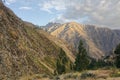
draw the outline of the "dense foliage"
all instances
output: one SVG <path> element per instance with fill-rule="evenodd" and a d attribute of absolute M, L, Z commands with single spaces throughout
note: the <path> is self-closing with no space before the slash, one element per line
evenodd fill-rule
<path fill-rule="evenodd" d="M 104 61 L 104 59 L 97 60 L 95 59 L 91 59 L 90 63 L 88 67 L 88 69 L 96 69 L 104 67 L 109 65 L 110 66 L 112 64 L 108 64 L 108 63 Z"/>

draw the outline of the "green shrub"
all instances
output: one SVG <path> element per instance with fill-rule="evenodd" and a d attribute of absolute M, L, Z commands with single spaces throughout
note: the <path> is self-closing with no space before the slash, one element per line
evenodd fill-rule
<path fill-rule="evenodd" d="M 79 76 L 78 75 L 72 74 L 67 74 L 64 78 L 65 80 L 68 79 L 75 79 Z"/>
<path fill-rule="evenodd" d="M 95 78 L 97 76 L 94 74 L 89 72 L 85 72 L 81 74 L 81 79 L 91 78 Z"/>
<path fill-rule="evenodd" d="M 53 80 L 60 80 L 60 77 L 59 76 L 55 76 L 55 79 Z"/>
<path fill-rule="evenodd" d="M 112 77 L 120 77 L 120 72 L 114 72 L 116 73 L 112 73 L 111 76 Z"/>

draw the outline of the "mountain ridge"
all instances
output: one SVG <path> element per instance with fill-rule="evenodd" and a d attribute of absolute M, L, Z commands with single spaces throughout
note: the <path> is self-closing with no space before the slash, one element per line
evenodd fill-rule
<path fill-rule="evenodd" d="M 50 34 L 56 37 L 64 40 L 69 43 L 71 43 L 76 50 L 77 50 L 78 44 L 80 39 L 81 39 L 85 42 L 86 48 L 90 53 L 88 55 L 92 56 L 94 58 L 101 58 L 103 56 L 110 55 L 108 54 L 112 53 L 113 49 L 120 43 L 120 34 L 119 36 L 120 32 L 119 34 L 120 31 L 119 30 L 115 31 L 117 30 L 108 29 L 110 28 L 99 27 L 92 25 L 85 25 L 74 22 L 71 22 L 63 24 L 62 25 L 57 27 L 55 30 L 49 32 L 51 32 Z M 50 26 L 48 29 L 49 31 Z"/>

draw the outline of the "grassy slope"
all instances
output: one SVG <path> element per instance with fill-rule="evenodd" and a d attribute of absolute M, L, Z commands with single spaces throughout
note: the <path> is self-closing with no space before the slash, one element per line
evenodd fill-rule
<path fill-rule="evenodd" d="M 19 77 L 26 76 L 30 76 L 36 74 L 52 74 L 55 68 L 56 64 L 56 59 L 59 53 L 60 46 L 57 46 L 54 42 L 44 35 L 40 33 L 42 30 L 39 33 L 38 30 L 33 25 L 31 26 L 24 22 L 15 15 L 11 10 L 7 8 L 1 3 L 0 4 L 0 16 L 2 16 L 2 18 L 0 22 L 0 79 L 5 79 L 5 80 L 9 78 L 13 80 L 15 80 Z"/>

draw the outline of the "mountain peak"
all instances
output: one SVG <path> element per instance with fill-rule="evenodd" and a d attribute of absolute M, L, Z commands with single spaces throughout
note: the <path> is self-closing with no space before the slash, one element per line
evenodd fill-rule
<path fill-rule="evenodd" d="M 72 21 L 73 22 L 68 22 L 68 24 L 79 24 L 79 23 Z"/>
<path fill-rule="evenodd" d="M 48 27 L 60 25 L 60 23 L 55 23 L 57 22 L 53 23 L 55 22 L 49 22 L 48 25 L 47 23 L 45 27 Z"/>
<path fill-rule="evenodd" d="M 69 22 L 65 24 L 69 25 L 82 25 L 82 24 L 75 22 Z"/>
<path fill-rule="evenodd" d="M 88 49 L 89 53 L 90 56 L 94 58 L 101 58 L 102 56 L 106 56 L 107 54 L 111 54 L 110 53 L 116 45 L 120 42 L 120 38 L 119 35 L 120 35 L 119 31 L 117 32 L 116 30 L 116 32 L 108 28 L 99 27 L 95 25 L 84 25 L 74 22 L 68 22 L 70 23 L 66 23 L 60 26 L 53 31 L 51 31 L 51 35 L 56 36 L 58 38 L 65 40 L 67 42 L 72 44 L 75 49 L 79 48 L 78 47 L 79 41 L 80 39 L 84 40 L 84 41 L 86 45 L 86 49 Z"/>

